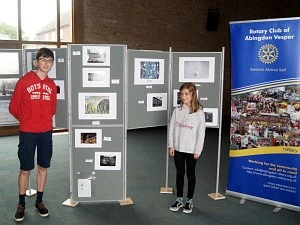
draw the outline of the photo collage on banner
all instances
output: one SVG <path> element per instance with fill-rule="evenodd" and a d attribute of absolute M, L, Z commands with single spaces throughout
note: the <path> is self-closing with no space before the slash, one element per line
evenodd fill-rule
<path fill-rule="evenodd" d="M 228 190 L 228 194 L 247 196 L 251 199 L 259 198 L 262 202 L 291 209 L 300 210 L 300 181 L 298 175 L 300 168 L 300 88 L 300 69 L 299 65 L 300 55 L 300 18 L 288 19 L 280 19 L 240 22 L 231 22 L 230 26 L 231 46 L 231 71 L 232 75 L 231 106 L 230 155 Z"/>

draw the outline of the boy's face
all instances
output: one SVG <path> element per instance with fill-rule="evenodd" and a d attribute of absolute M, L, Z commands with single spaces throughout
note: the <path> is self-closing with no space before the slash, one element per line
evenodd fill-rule
<path fill-rule="evenodd" d="M 37 68 L 37 70 L 42 72 L 48 74 L 48 73 L 51 69 L 53 65 L 54 61 L 53 63 L 53 58 L 49 57 L 47 57 L 41 56 L 40 58 L 36 60 Z"/>

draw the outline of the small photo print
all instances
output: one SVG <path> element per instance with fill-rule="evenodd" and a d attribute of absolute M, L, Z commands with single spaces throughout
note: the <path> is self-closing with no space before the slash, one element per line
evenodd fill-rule
<path fill-rule="evenodd" d="M 110 87 L 110 69 L 108 68 L 83 68 L 83 87 Z"/>
<path fill-rule="evenodd" d="M 108 46 L 83 46 L 83 55 L 82 53 L 83 59 L 83 65 L 96 66 L 110 66 L 110 47 Z"/>
<path fill-rule="evenodd" d="M 134 73 L 134 84 L 136 85 L 157 84 L 164 84 L 164 59 L 141 58 L 135 58 L 134 65 L 135 66 Z"/>
<path fill-rule="evenodd" d="M 215 63 L 215 58 L 213 57 L 180 57 L 179 60 L 179 82 L 186 82 L 205 83 L 214 83 Z"/>
<path fill-rule="evenodd" d="M 121 170 L 121 152 L 95 152 L 95 170 Z"/>
<path fill-rule="evenodd" d="M 147 111 L 160 111 L 167 110 L 167 93 L 147 93 Z"/>
<path fill-rule="evenodd" d="M 54 81 L 56 85 L 57 95 L 57 99 L 64 100 L 65 98 L 65 89 L 64 80 L 54 80 Z"/>
<path fill-rule="evenodd" d="M 219 124 L 218 117 L 218 108 L 203 108 L 203 110 L 205 114 L 205 118 L 206 126 L 209 127 L 217 127 L 219 126 L 218 122 Z"/>
<path fill-rule="evenodd" d="M 75 147 L 78 148 L 102 148 L 102 129 L 75 129 Z"/>

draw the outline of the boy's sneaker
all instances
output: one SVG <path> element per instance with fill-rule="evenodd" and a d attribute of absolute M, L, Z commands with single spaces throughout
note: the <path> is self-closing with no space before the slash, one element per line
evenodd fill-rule
<path fill-rule="evenodd" d="M 170 210 L 173 211 L 177 211 L 184 206 L 182 198 L 177 198 L 175 202 L 170 206 Z"/>
<path fill-rule="evenodd" d="M 24 218 L 25 206 L 24 206 L 20 204 L 17 205 L 17 210 L 15 214 L 15 221 L 19 222 L 24 220 Z"/>
<path fill-rule="evenodd" d="M 48 210 L 45 206 L 43 202 L 39 202 L 41 203 L 35 204 L 36 209 L 37 209 L 40 215 L 40 216 L 45 217 L 49 216 L 48 215 Z"/>
<path fill-rule="evenodd" d="M 184 209 L 183 207 L 183 212 L 186 213 L 191 213 L 193 208 L 193 204 L 192 201 L 188 200 L 185 204 Z"/>

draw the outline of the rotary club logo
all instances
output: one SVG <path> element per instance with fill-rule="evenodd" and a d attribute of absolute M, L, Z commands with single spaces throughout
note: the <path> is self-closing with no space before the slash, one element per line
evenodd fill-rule
<path fill-rule="evenodd" d="M 258 58 L 259 56 L 260 61 L 266 64 L 271 64 L 275 62 L 277 60 L 279 53 L 278 49 L 274 45 L 270 44 L 264 44 L 260 49 L 258 53 Z"/>

